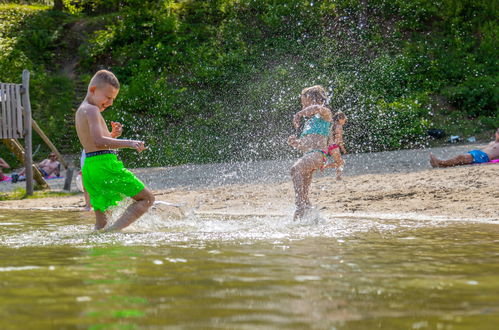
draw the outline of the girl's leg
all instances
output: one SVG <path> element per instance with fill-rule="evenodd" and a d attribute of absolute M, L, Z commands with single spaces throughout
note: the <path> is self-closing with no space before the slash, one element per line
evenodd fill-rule
<path fill-rule="evenodd" d="M 311 205 L 308 197 L 308 193 L 312 178 L 313 171 L 320 167 L 323 159 L 319 153 L 313 153 L 304 156 L 295 163 L 291 168 L 291 172 L 295 193 L 295 199 L 296 209 L 294 217 L 295 220 L 302 217 L 306 208 Z"/>
<path fill-rule="evenodd" d="M 331 156 L 333 157 L 336 170 L 336 178 L 337 180 L 341 180 L 342 179 L 341 176 L 343 168 L 344 162 L 341 156 L 341 153 L 339 148 L 332 150 Z"/>

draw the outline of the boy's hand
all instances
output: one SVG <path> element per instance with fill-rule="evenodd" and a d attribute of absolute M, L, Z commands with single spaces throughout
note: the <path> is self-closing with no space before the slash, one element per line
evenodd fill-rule
<path fill-rule="evenodd" d="M 112 120 L 111 124 L 112 128 L 111 135 L 112 138 L 116 138 L 121 136 L 122 134 L 123 129 L 123 125 L 122 124 L 118 122 L 113 122 Z"/>
<path fill-rule="evenodd" d="M 148 149 L 146 148 L 143 141 L 132 141 L 134 140 L 130 141 L 130 148 L 135 149 L 136 149 L 137 152 L 141 152 L 146 149 Z"/>
<path fill-rule="evenodd" d="M 298 129 L 300 127 L 301 119 L 301 115 L 297 114 L 295 114 L 293 118 L 293 123 L 295 128 Z"/>

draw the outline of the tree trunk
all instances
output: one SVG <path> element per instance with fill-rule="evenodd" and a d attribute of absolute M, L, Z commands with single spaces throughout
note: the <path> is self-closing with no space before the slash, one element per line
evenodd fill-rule
<path fill-rule="evenodd" d="M 62 11 L 64 9 L 64 5 L 63 0 L 54 0 L 54 2 L 53 9 L 55 10 Z"/>

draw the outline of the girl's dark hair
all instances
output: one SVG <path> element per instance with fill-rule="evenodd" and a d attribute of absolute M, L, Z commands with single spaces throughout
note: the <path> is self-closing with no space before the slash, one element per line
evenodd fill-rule
<path fill-rule="evenodd" d="M 332 118 L 333 120 L 333 122 L 337 122 L 342 119 L 347 119 L 346 115 L 341 111 L 339 111 L 335 113 Z"/>
<path fill-rule="evenodd" d="M 310 99 L 319 104 L 325 104 L 327 101 L 327 95 L 326 91 L 323 87 L 319 85 L 314 85 L 316 86 L 309 87 L 302 90 L 301 95 L 306 97 Z"/>

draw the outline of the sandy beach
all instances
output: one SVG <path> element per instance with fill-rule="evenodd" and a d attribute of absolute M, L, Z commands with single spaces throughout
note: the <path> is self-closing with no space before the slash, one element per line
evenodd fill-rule
<path fill-rule="evenodd" d="M 344 180 L 339 182 L 334 179 L 332 170 L 315 176 L 311 191 L 311 201 L 321 214 L 346 217 L 386 217 L 420 219 L 445 219 L 495 221 L 499 222 L 499 164 L 475 165 L 441 169 L 432 169 L 427 162 L 428 150 L 407 150 L 370 154 L 346 155 L 347 164 Z M 288 171 L 294 159 L 280 161 L 265 161 L 245 163 L 190 165 L 167 168 L 150 168 L 133 170 L 141 179 L 154 190 L 157 200 L 183 204 L 197 213 L 235 215 L 268 215 L 291 216 L 294 208 L 293 200 L 294 194 Z M 0 209 L 49 209 L 82 211 L 83 195 L 7 201 L 0 202 Z M 439 157 L 449 157 L 473 148 L 479 148 L 481 145 L 467 146 L 462 145 L 431 149 Z M 56 191 L 61 182 L 51 182 Z"/>

